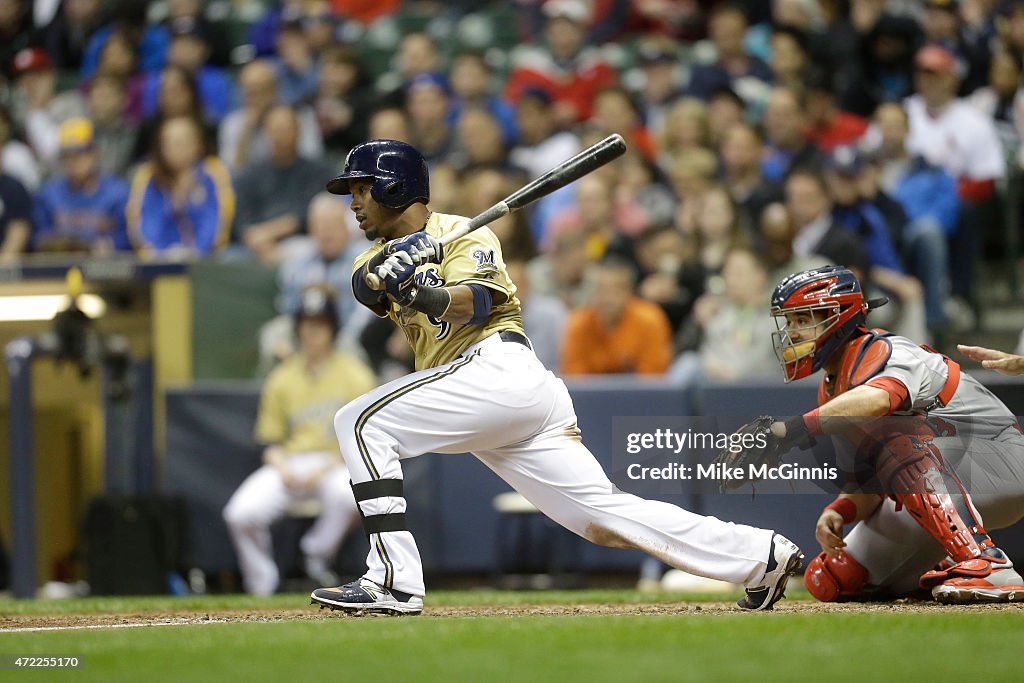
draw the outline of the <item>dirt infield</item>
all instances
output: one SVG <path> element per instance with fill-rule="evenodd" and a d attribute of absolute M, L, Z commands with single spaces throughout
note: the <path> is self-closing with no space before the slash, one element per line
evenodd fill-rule
<path fill-rule="evenodd" d="M 81 614 L 46 614 L 0 615 L 0 632 L 30 630 L 58 630 L 82 628 L 120 628 L 221 623 L 256 623 L 363 618 L 312 606 L 286 609 L 207 610 Z M 645 615 L 718 615 L 743 614 L 730 602 L 681 603 L 556 605 L 482 605 L 426 607 L 422 616 L 455 618 L 536 616 Z M 826 604 L 807 601 L 784 602 L 776 606 L 774 613 L 779 615 L 802 613 L 840 612 L 855 613 L 922 613 L 984 611 L 1012 611 L 1024 613 L 1024 603 L 962 606 L 945 606 L 930 602 L 904 600 L 891 603 L 860 603 Z"/>

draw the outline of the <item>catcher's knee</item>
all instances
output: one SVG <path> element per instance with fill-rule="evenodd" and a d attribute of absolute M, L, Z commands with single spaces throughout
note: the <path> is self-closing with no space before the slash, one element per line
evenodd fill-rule
<path fill-rule="evenodd" d="M 830 557 L 823 552 L 810 562 L 804 575 L 805 585 L 813 597 L 820 601 L 829 602 L 858 595 L 862 592 L 867 582 L 868 574 L 867 569 L 845 552 L 836 557 Z"/>
<path fill-rule="evenodd" d="M 878 478 L 883 488 L 882 492 L 888 494 L 914 494 L 923 492 L 925 479 L 929 472 L 946 470 L 939 449 L 933 444 L 930 435 L 904 433 L 892 435 L 886 438 L 877 456 L 877 468 Z"/>

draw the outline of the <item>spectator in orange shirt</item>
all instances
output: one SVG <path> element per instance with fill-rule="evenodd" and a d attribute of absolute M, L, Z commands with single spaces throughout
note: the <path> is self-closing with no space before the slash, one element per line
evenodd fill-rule
<path fill-rule="evenodd" d="M 632 265 L 625 260 L 608 259 L 590 267 L 588 274 L 593 287 L 588 305 L 573 312 L 569 319 L 562 356 L 562 375 L 609 374 L 621 373 L 664 374 L 673 357 L 670 323 L 659 305 L 637 298 L 634 294 L 636 276 Z"/>

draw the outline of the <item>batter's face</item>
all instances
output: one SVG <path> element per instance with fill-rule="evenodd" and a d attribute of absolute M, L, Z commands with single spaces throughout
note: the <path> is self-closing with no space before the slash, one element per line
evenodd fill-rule
<path fill-rule="evenodd" d="M 397 222 L 402 213 L 402 210 L 390 209 L 381 205 L 371 196 L 372 180 L 356 180 L 349 183 L 352 196 L 351 209 L 355 216 L 359 227 L 368 240 L 375 241 L 379 239 L 392 239 L 398 236 L 395 232 Z"/>

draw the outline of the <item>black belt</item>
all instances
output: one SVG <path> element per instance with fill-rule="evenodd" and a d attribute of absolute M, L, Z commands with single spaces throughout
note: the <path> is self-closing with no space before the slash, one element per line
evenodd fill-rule
<path fill-rule="evenodd" d="M 517 332 L 510 330 L 504 330 L 499 332 L 499 336 L 502 341 L 518 343 L 523 345 L 532 350 L 532 347 L 527 337 Z"/>

